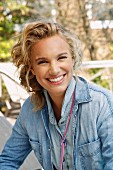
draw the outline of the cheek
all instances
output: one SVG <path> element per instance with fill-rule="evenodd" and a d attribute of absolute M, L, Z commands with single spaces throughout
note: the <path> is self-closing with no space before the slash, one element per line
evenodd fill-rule
<path fill-rule="evenodd" d="M 40 70 L 38 69 L 36 68 L 38 67 L 32 66 L 31 70 L 32 74 L 36 76 L 36 78 L 39 77 L 40 73 Z"/>
<path fill-rule="evenodd" d="M 44 68 L 40 68 L 40 67 L 36 69 L 35 68 L 35 72 L 34 70 L 36 78 L 39 83 L 43 80 L 42 79 L 46 77 L 46 72 Z"/>
<path fill-rule="evenodd" d="M 43 77 L 43 71 L 38 70 L 36 73 L 36 78 L 39 79 L 42 77 Z"/>
<path fill-rule="evenodd" d="M 66 66 L 67 71 L 73 71 L 73 62 L 71 61 L 69 61 Z"/>
<path fill-rule="evenodd" d="M 34 73 L 37 77 L 40 76 L 41 71 L 43 74 L 41 67 L 35 64 L 33 66 L 33 71 Z"/>
<path fill-rule="evenodd" d="M 36 76 L 36 79 L 38 83 L 42 86 L 42 77 L 40 73 L 38 73 L 34 76 Z"/>

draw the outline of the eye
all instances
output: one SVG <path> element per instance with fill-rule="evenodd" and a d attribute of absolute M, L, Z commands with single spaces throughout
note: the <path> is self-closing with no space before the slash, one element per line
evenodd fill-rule
<path fill-rule="evenodd" d="M 46 64 L 48 62 L 45 60 L 39 60 L 41 61 L 37 61 L 38 66 L 39 65 Z"/>
<path fill-rule="evenodd" d="M 60 60 L 62 60 L 67 58 L 67 56 L 61 56 L 57 59 Z"/>

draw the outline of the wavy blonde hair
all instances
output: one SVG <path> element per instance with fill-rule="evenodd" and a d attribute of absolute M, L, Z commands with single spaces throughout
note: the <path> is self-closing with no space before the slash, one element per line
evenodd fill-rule
<path fill-rule="evenodd" d="M 38 41 L 47 37 L 50 37 L 57 34 L 58 35 L 60 35 L 68 44 L 70 48 L 70 51 L 74 60 L 74 67 L 76 73 L 82 61 L 82 56 L 81 45 L 80 41 L 76 35 L 74 35 L 57 23 L 55 23 L 52 21 L 46 22 L 48 21 L 36 21 L 38 22 L 33 22 L 28 24 L 25 27 L 21 36 L 17 43 L 18 44 L 15 44 L 12 50 L 12 54 L 13 62 L 20 70 L 20 77 L 21 85 L 25 87 L 28 92 L 32 91 L 31 99 L 34 104 L 34 109 L 36 110 L 40 109 L 44 106 L 45 100 L 43 93 L 43 88 L 38 82 L 36 79 L 35 75 L 32 74 L 31 69 L 31 58 L 30 60 L 31 47 Z"/>

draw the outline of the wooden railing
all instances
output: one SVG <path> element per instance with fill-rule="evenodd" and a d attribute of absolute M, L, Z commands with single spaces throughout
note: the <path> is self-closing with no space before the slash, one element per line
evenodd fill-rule
<path fill-rule="evenodd" d="M 113 90 L 113 76 L 112 72 L 113 64 L 113 60 L 97 60 L 95 61 L 84 61 L 82 64 L 81 68 L 82 70 L 87 69 L 91 69 L 100 68 L 99 70 L 95 75 L 91 76 L 89 77 L 91 78 L 87 78 L 91 81 L 95 81 L 93 80 L 100 76 L 102 76 L 101 79 L 107 79 L 109 84 L 109 88 L 112 92 Z"/>
<path fill-rule="evenodd" d="M 112 68 L 113 66 L 113 60 L 97 60 L 95 61 L 83 61 L 82 66 L 84 68 Z"/>

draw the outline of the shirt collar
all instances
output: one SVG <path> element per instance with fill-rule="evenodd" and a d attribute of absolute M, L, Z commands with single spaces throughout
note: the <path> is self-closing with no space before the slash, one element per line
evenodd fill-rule
<path fill-rule="evenodd" d="M 71 81 L 66 91 L 63 103 L 62 109 L 61 116 L 64 116 L 66 108 L 72 97 L 73 92 L 75 88 L 76 82 L 73 76 L 71 80 Z"/>
<path fill-rule="evenodd" d="M 87 82 L 84 78 L 80 77 L 78 77 L 76 81 L 75 97 L 76 102 L 78 103 L 82 103 L 91 101 L 90 91 L 89 90 L 89 86 Z"/>

